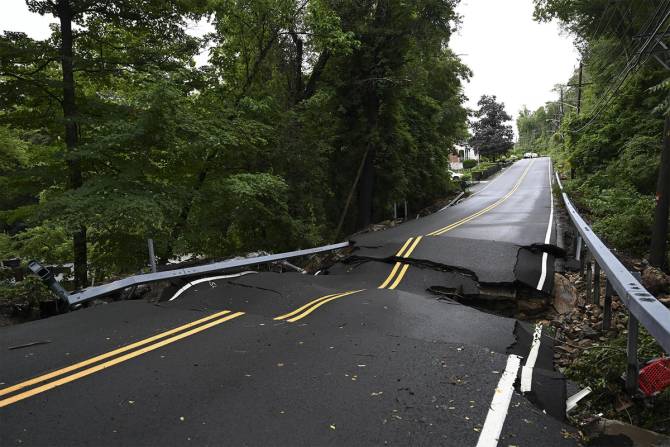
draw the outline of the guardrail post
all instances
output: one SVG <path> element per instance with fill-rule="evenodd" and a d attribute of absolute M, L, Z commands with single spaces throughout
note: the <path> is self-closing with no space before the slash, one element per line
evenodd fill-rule
<path fill-rule="evenodd" d="M 593 303 L 599 305 L 600 303 L 600 266 L 597 261 L 594 261 L 593 266 L 594 266 L 593 281 Z"/>
<path fill-rule="evenodd" d="M 147 242 L 148 242 L 149 260 L 151 271 L 152 273 L 156 273 L 157 269 L 156 265 L 156 261 L 154 247 L 154 243 L 153 239 L 149 238 Z"/>
<path fill-rule="evenodd" d="M 603 313 L 602 330 L 609 330 L 611 327 L 611 323 L 612 307 L 611 309 L 612 300 L 613 288 L 608 278 L 606 281 L 604 302 L 603 309 Z"/>
<path fill-rule="evenodd" d="M 615 292 L 620 298 L 622 305 L 628 309 L 629 318 L 627 336 L 627 342 L 626 389 L 632 393 L 638 393 L 639 365 L 638 358 L 639 328 L 641 324 L 663 349 L 666 353 L 670 353 L 670 310 L 650 294 L 640 282 L 640 273 L 630 272 L 605 245 L 598 237 L 580 215 L 565 193 L 562 197 L 571 220 L 583 239 L 587 254 L 593 257 L 607 277 L 606 298 L 603 320 L 603 324 L 606 328 L 612 324 L 611 308 L 611 301 Z"/>
<path fill-rule="evenodd" d="M 593 303 L 593 293 L 592 288 L 593 284 L 592 283 L 593 271 L 592 266 L 591 257 L 590 253 L 587 253 L 584 258 L 585 272 L 586 296 L 586 303 Z"/>
<path fill-rule="evenodd" d="M 626 389 L 628 393 L 632 395 L 636 393 L 638 388 L 638 378 L 639 368 L 637 356 L 638 342 L 638 321 L 633 314 L 629 312 L 627 342 L 627 361 L 626 384 Z"/>
<path fill-rule="evenodd" d="M 577 238 L 576 243 L 576 247 L 575 258 L 577 261 L 581 261 L 582 241 L 582 239 L 580 235 L 578 235 Z"/>

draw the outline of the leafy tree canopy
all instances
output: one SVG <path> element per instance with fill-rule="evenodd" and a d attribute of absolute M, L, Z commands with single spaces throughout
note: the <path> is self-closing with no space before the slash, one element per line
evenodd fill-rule
<path fill-rule="evenodd" d="M 496 156 L 507 152 L 513 147 L 514 133 L 511 125 L 504 124 L 512 120 L 511 116 L 505 111 L 504 104 L 496 101 L 496 96 L 483 95 L 478 102 L 479 109 L 474 114 L 476 120 L 472 125 L 473 134 L 468 143 L 480 154 L 487 156 Z"/>
<path fill-rule="evenodd" d="M 17 30 L 0 35 L 0 256 L 36 257 L 51 263 L 76 263 L 80 285 L 93 278 L 98 281 L 146 267 L 146 238 L 153 237 L 161 263 L 182 255 L 229 256 L 252 250 L 283 250 L 332 241 L 339 220 L 344 221 L 339 237 L 372 221 L 388 218 L 393 202 L 406 199 L 416 211 L 453 190 L 447 171 L 449 151 L 467 136 L 467 113 L 463 106 L 462 84 L 471 73 L 447 46 L 457 24 L 456 0 L 378 1 L 288 0 L 28 0 L 30 11 L 59 18 L 48 39 L 34 40 Z M 188 34 L 189 23 L 206 16 L 215 30 L 200 40 Z M 197 68 L 193 59 L 203 47 L 208 49 L 208 64 Z"/>

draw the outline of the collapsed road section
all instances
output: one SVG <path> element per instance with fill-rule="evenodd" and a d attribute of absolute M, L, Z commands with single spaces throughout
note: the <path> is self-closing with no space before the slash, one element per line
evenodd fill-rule
<path fill-rule="evenodd" d="M 462 304 L 464 300 L 485 296 L 517 300 L 522 293 L 545 295 L 551 283 L 536 288 L 542 272 L 550 279 L 552 259 L 533 243 L 544 243 L 550 220 L 549 160 L 523 161 L 512 166 L 480 193 L 447 210 L 388 230 L 358 237 L 350 255 L 316 275 L 271 272 L 199 279 L 161 302 L 123 301 L 1 330 L 0 442 L 4 445 L 40 445 L 55 439 L 64 444 L 94 443 L 100 445 L 127 443 L 138 445 L 174 444 L 291 445 L 535 445 L 576 446 L 575 431 L 564 422 L 565 388 L 563 378 L 553 373 L 551 341 L 532 326 L 495 312 Z M 469 237 L 468 229 L 480 236 L 483 225 L 489 229 L 490 238 Z M 42 338 L 50 343 L 29 344 Z"/>

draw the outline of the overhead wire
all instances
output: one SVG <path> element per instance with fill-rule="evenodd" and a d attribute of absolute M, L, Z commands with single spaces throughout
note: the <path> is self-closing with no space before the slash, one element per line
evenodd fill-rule
<path fill-rule="evenodd" d="M 654 42 L 649 51 L 645 54 L 650 43 L 658 34 L 660 29 L 667 21 L 670 16 L 670 0 L 666 0 L 665 7 L 662 2 L 654 13 L 641 29 L 642 37 L 649 27 L 653 28 L 654 21 L 660 14 L 663 18 L 657 23 L 655 28 L 646 41 L 640 45 L 634 55 L 628 60 L 626 65 L 622 71 L 611 79 L 608 88 L 594 108 L 590 118 L 587 123 L 572 132 L 576 134 L 592 124 L 602 112 L 611 102 L 630 74 L 635 69 L 646 62 L 658 42 Z M 611 82 L 615 81 L 616 85 Z M 644 61 L 640 60 L 644 57 Z"/>

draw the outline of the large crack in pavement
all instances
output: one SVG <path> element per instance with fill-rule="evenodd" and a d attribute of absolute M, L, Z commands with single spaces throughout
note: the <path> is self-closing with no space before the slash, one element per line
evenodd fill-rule
<path fill-rule="evenodd" d="M 334 317 L 335 326 L 346 331 L 350 324 L 360 326 L 384 336 L 441 343 L 459 343 L 486 348 L 503 355 L 515 354 L 527 358 L 533 338 L 533 327 L 489 308 L 472 305 L 474 297 L 481 296 L 482 287 L 471 272 L 451 271 L 433 263 L 412 262 L 414 269 L 395 292 L 396 298 L 390 302 L 388 296 L 381 299 L 361 297 L 366 313 L 358 315 L 362 322 L 342 324 L 341 317 Z M 306 299 L 294 291 L 299 283 L 299 290 L 313 297 L 339 291 L 337 287 L 345 276 L 350 284 L 362 285 L 375 277 L 381 278 L 389 269 L 389 261 L 368 259 L 353 255 L 343 263 L 334 264 L 325 274 L 316 276 L 291 273 L 267 273 L 225 281 L 216 291 L 218 307 L 222 306 L 221 297 L 231 294 L 236 295 L 237 303 L 243 302 L 245 311 L 269 317 L 298 305 Z M 532 380 L 532 390 L 522 395 L 540 410 L 561 421 L 565 420 L 565 377 L 553 369 L 553 341 L 544 335 Z M 283 307 L 269 311 L 266 301 L 262 312 L 249 300 L 262 298 L 254 294 L 240 293 L 240 288 L 269 293 L 279 297 Z M 405 314 L 408 320 L 394 320 L 391 326 L 384 319 L 385 311 L 393 303 L 396 307 L 396 314 Z M 444 316 L 443 323 L 437 326 L 425 325 L 442 312 Z M 226 308 L 235 307 L 233 301 L 224 301 Z M 198 300 L 210 301 L 199 291 Z M 367 292 L 379 294 L 384 292 L 372 289 Z M 402 311 L 406 307 L 411 307 L 411 312 Z M 520 246 L 519 250 L 533 251 Z M 451 309 L 444 314 L 444 306 Z M 470 331 L 471 327 L 477 327 L 478 331 Z M 347 318 L 351 319 L 351 314 L 346 312 Z"/>
<path fill-rule="evenodd" d="M 516 288 L 522 285 L 532 290 L 536 289 L 548 296 L 553 289 L 553 272 L 555 259 L 565 256 L 564 250 L 552 244 L 537 243 L 525 246 L 506 242 L 477 240 L 464 238 L 437 237 L 423 239 L 409 257 L 398 256 L 398 250 L 405 241 L 399 240 L 376 246 L 356 246 L 348 258 L 344 259 L 344 264 L 352 264 L 356 268 L 365 261 L 375 261 L 389 264 L 400 262 L 420 268 L 457 273 L 470 278 L 479 286 L 492 288 L 499 287 Z M 336 272 L 341 271 L 337 264 L 332 270 Z"/>
<path fill-rule="evenodd" d="M 367 246 L 356 247 L 344 263 L 350 264 L 349 268 L 337 266 L 332 270 L 336 273 L 350 273 L 360 268 L 369 274 L 374 263 L 382 263 L 388 266 L 397 262 L 408 264 L 414 269 L 414 275 L 409 274 L 400 286 L 403 290 L 413 289 L 412 282 L 427 285 L 424 291 L 447 304 L 468 306 L 474 309 L 500 316 L 510 316 L 510 312 L 506 312 L 498 307 L 501 302 L 518 300 L 517 290 L 522 289 L 524 294 L 546 299 L 553 289 L 553 267 L 556 258 L 564 258 L 565 251 L 553 244 L 537 243 L 526 246 L 494 241 L 449 238 L 431 238 L 429 244 L 424 241 L 411 254 L 409 258 L 399 257 L 396 252 L 402 240 L 373 247 Z M 553 367 L 553 340 L 544 334 L 540 339 L 538 358 L 533 370 L 531 391 L 522 394 L 525 398 L 543 412 L 561 421 L 565 421 L 566 378 Z M 507 353 L 527 358 L 533 341 L 533 326 L 516 320 L 513 331 L 515 341 L 508 346 Z M 495 253 L 494 262 L 486 262 L 486 253 Z M 417 281 L 417 277 L 423 277 L 423 281 Z M 412 290 L 420 296 L 420 290 Z M 515 385 L 519 391 L 519 380 Z M 474 244 L 478 247 L 470 250 Z"/>

